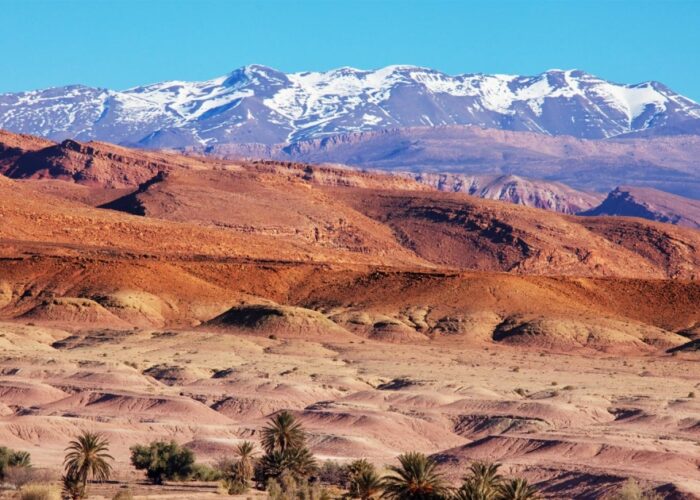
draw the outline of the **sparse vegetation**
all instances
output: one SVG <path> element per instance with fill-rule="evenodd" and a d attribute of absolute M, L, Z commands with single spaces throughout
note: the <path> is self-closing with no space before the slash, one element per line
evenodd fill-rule
<path fill-rule="evenodd" d="M 44 484 L 29 484 L 21 488 L 19 495 L 19 500 L 61 500 L 61 489 L 54 485 Z"/>
<path fill-rule="evenodd" d="M 133 500 L 134 497 L 132 491 L 128 489 L 127 489 L 117 492 L 112 498 L 112 500 Z"/>
<path fill-rule="evenodd" d="M 163 441 L 155 441 L 146 446 L 136 445 L 131 447 L 131 463 L 137 470 L 145 470 L 147 478 L 154 484 L 161 484 L 165 480 L 185 480 L 191 477 L 194 471 L 195 455 L 191 450 L 181 446 L 174 441 L 167 442 Z"/>
<path fill-rule="evenodd" d="M 221 480 L 223 476 L 221 470 L 202 463 L 195 463 L 192 467 L 192 471 L 189 479 L 197 481 L 201 481 L 208 482 L 217 481 Z"/>
<path fill-rule="evenodd" d="M 5 469 L 4 482 L 17 488 L 20 488 L 28 484 L 42 484 L 51 482 L 52 475 L 48 470 L 35 468 L 30 466 L 10 466 Z"/>
<path fill-rule="evenodd" d="M 31 467 L 31 457 L 29 453 L 24 451 L 17 451 L 4 447 L 0 447 L 0 480 L 5 480 L 9 469 L 12 468 L 27 468 Z"/>
<path fill-rule="evenodd" d="M 654 492 L 648 492 L 644 491 L 637 481 L 632 478 L 630 478 L 622 485 L 619 491 L 610 498 L 610 500 L 662 500 L 662 497 Z"/>
<path fill-rule="evenodd" d="M 299 499 L 310 500 L 330 500 L 336 497 L 329 491 L 318 483 L 312 484 L 302 478 L 296 478 L 291 474 L 286 472 L 275 479 L 271 477 L 268 481 L 266 491 L 270 500 L 295 500 Z"/>

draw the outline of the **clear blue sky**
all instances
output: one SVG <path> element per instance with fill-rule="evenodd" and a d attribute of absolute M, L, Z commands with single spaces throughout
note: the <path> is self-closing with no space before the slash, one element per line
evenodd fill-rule
<path fill-rule="evenodd" d="M 248 63 L 265 64 L 285 71 L 324 70 L 347 65 L 367 69 L 393 64 L 413 64 L 431 67 L 453 74 L 467 72 L 536 74 L 550 68 L 578 68 L 618 82 L 633 83 L 654 78 L 700 102 L 700 0 L 610 1 L 466 1 L 364 0 L 326 1 L 120 0 L 0 0 L 0 52 L 2 56 L 0 91 L 16 91 L 75 83 L 118 89 L 170 79 L 196 80 L 219 76 Z"/>

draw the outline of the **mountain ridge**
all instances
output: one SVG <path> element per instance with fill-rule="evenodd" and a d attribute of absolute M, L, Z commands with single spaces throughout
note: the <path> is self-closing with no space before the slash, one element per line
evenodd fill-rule
<path fill-rule="evenodd" d="M 249 65 L 217 78 L 199 82 L 169 81 L 117 91 L 76 85 L 24 92 L 0 94 L 0 127 L 16 132 L 29 133 L 55 139 L 100 140 L 126 145 L 150 148 L 179 148 L 234 143 L 291 144 L 303 140 L 322 138 L 343 133 L 420 126 L 455 125 L 474 125 L 489 128 L 598 139 L 654 130 L 677 132 L 700 117 L 700 105 L 655 81 L 626 85 L 612 83 L 579 70 L 550 70 L 534 76 L 472 74 L 449 75 L 433 69 L 406 65 L 396 65 L 369 71 L 346 67 L 324 72 L 285 73 L 260 65 Z"/>

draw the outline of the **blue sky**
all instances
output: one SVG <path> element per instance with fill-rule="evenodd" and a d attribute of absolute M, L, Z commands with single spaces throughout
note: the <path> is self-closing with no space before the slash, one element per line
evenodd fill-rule
<path fill-rule="evenodd" d="M 617 82 L 634 83 L 653 78 L 700 102 L 700 0 L 610 1 L 422 1 L 409 0 L 325 1 L 121 0 L 0 0 L 2 70 L 0 74 L 0 91 L 16 91 L 75 83 L 118 89 L 170 79 L 195 80 L 219 76 L 245 64 L 260 63 L 286 71 L 325 70 L 346 65 L 368 69 L 393 64 L 412 64 L 431 67 L 453 74 L 469 72 L 535 74 L 551 68 L 578 68 Z"/>

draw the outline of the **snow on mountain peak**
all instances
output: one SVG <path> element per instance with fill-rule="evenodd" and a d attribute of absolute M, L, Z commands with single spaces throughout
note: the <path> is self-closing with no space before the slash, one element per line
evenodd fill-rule
<path fill-rule="evenodd" d="M 655 82 L 627 85 L 612 83 L 576 69 L 552 69 L 535 76 L 471 74 L 450 75 L 433 69 L 407 65 L 395 65 L 372 70 L 343 67 L 324 72 L 304 72 L 286 73 L 254 63 L 223 76 L 200 82 L 171 81 L 136 87 L 123 91 L 112 91 L 75 86 L 12 94 L 0 94 L 0 128 L 55 138 L 95 139 L 154 147 L 181 147 L 193 144 L 212 144 L 233 142 L 288 143 L 349 132 L 420 126 L 467 125 L 589 138 L 604 138 L 679 123 L 700 117 L 700 105 Z"/>

